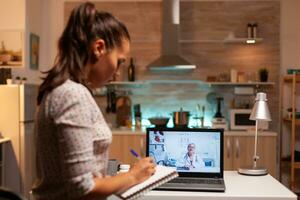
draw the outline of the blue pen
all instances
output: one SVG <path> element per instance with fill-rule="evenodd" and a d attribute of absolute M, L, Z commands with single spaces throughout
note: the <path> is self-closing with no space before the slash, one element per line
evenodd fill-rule
<path fill-rule="evenodd" d="M 130 149 L 131 154 L 137 158 L 137 159 L 141 159 L 141 157 L 132 149 Z"/>

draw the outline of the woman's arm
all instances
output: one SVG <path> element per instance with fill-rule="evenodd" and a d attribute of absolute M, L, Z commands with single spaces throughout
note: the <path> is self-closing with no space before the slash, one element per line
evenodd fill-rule
<path fill-rule="evenodd" d="M 96 120 L 98 120 L 94 111 L 95 107 L 87 90 L 83 90 L 79 88 L 72 88 L 72 85 L 64 91 L 56 95 L 51 104 L 51 115 L 57 128 L 55 133 L 54 133 L 57 138 L 57 147 L 59 152 L 59 156 L 57 159 L 57 164 L 60 170 L 60 182 L 66 194 L 67 192 L 71 199 L 80 199 L 85 200 L 89 199 L 109 196 L 110 195 L 126 189 L 144 180 L 154 173 L 155 166 L 151 158 L 145 158 L 138 161 L 128 173 L 123 174 L 112 177 L 94 178 L 93 173 L 95 169 L 94 142 L 95 129 L 94 126 Z"/>
<path fill-rule="evenodd" d="M 93 199 L 101 197 L 106 197 L 110 195 L 127 189 L 134 185 L 135 185 L 143 181 L 152 175 L 155 171 L 155 164 L 153 163 L 153 159 L 148 157 L 140 160 L 133 167 L 128 173 L 122 173 L 112 177 L 100 178 L 96 178 L 94 179 L 95 185 L 92 191 L 90 192 L 86 195 L 79 199 L 84 200 L 86 200 Z"/>

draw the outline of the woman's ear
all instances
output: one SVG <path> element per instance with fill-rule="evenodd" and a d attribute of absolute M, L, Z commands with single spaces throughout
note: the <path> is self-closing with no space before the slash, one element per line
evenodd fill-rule
<path fill-rule="evenodd" d="M 101 39 L 96 40 L 93 44 L 93 48 L 92 46 L 94 54 L 97 58 L 98 58 L 104 55 L 105 53 L 105 41 Z"/>

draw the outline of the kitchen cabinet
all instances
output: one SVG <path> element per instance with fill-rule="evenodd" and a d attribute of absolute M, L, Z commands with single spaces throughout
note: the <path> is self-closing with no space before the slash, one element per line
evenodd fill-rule
<path fill-rule="evenodd" d="M 239 136 L 235 136 L 225 135 L 224 140 L 224 170 L 236 170 L 240 167 L 251 166 L 253 165 L 254 145 L 254 133 L 253 135 Z M 276 147 L 276 135 L 266 136 L 258 136 L 258 147 L 257 151 L 260 158 L 257 162 L 258 166 L 262 166 L 268 169 L 268 171 L 273 177 L 277 177 L 276 170 L 276 158 L 277 154 Z"/>
<path fill-rule="evenodd" d="M 225 131 L 224 138 L 224 170 L 237 170 L 239 167 L 252 166 L 253 157 L 254 151 L 254 132 L 240 131 Z M 113 141 L 111 145 L 109 150 L 111 159 L 116 159 L 123 163 L 133 164 L 136 160 L 136 158 L 130 154 L 129 150 L 132 148 L 137 151 L 138 155 L 145 156 L 146 148 L 146 134 L 141 132 L 121 131 L 113 131 Z M 258 154 L 260 158 L 257 164 L 267 168 L 269 172 L 273 177 L 277 177 L 277 170 L 276 160 L 277 152 L 276 148 L 277 134 L 274 132 L 265 132 L 259 133 L 258 142 Z"/>

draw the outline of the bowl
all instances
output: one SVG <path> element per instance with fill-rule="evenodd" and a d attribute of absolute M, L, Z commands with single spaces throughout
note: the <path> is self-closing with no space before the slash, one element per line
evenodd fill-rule
<path fill-rule="evenodd" d="M 160 126 L 165 127 L 167 124 L 169 120 L 169 118 L 165 117 L 151 117 L 153 118 L 149 118 L 147 119 L 151 122 L 150 123 L 156 126 Z"/>

